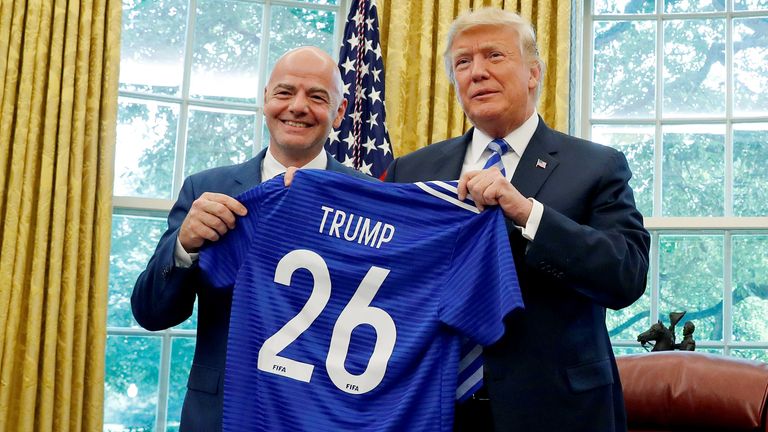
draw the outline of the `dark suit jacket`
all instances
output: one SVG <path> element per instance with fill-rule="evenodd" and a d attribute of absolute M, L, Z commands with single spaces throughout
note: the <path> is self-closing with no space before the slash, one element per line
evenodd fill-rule
<path fill-rule="evenodd" d="M 178 231 L 192 204 L 204 192 L 216 192 L 235 196 L 261 183 L 261 164 L 267 149 L 242 164 L 211 169 L 191 176 L 185 180 L 177 201 L 168 215 L 168 226 L 146 268 L 136 281 L 131 300 L 133 314 L 139 324 L 149 330 L 162 330 L 179 324 L 191 316 L 196 296 L 198 300 L 198 317 L 196 346 L 181 417 L 181 431 L 196 431 L 207 432 L 221 430 L 224 372 L 228 329 L 232 297 L 231 290 L 214 289 L 206 283 L 196 262 L 191 268 L 174 267 L 174 252 Z M 329 156 L 326 169 L 350 174 L 373 180 L 374 179 L 344 166 Z"/>
<path fill-rule="evenodd" d="M 512 222 L 508 220 L 508 231 L 526 310 L 508 317 L 506 335 L 496 344 L 484 350 L 486 383 L 496 431 L 576 431 L 605 432 L 626 430 L 626 417 L 619 377 L 605 323 L 605 307 L 617 309 L 630 305 L 643 294 L 646 283 L 650 237 L 643 225 L 642 216 L 636 209 L 632 191 L 627 184 L 631 174 L 623 154 L 613 149 L 559 133 L 549 128 L 541 120 L 514 173 L 512 184 L 525 196 L 534 198 L 543 204 L 544 212 L 533 243 L 524 239 Z M 458 179 L 472 130 L 463 136 L 433 144 L 395 160 L 388 169 L 387 181 L 402 182 Z M 538 159 L 547 164 L 545 168 L 537 167 Z M 463 414 L 460 406 L 456 418 Z"/>

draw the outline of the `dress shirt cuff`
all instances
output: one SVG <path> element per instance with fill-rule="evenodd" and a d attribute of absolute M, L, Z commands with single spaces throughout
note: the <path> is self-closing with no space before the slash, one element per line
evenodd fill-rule
<path fill-rule="evenodd" d="M 525 227 L 517 227 L 521 232 L 523 237 L 529 241 L 533 241 L 535 237 L 537 231 L 543 214 L 543 205 L 539 202 L 532 198 L 527 198 L 533 205 L 531 212 L 527 221 Z"/>
<path fill-rule="evenodd" d="M 174 254 L 174 262 L 176 267 L 183 268 L 188 268 L 192 266 L 195 261 L 197 261 L 199 253 L 189 253 L 183 248 L 177 236 L 176 243 Z"/>

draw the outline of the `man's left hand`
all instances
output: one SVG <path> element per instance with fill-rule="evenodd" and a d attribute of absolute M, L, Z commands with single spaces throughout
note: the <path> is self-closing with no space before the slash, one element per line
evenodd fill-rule
<path fill-rule="evenodd" d="M 295 174 L 298 169 L 297 167 L 288 167 L 285 173 L 284 178 L 284 186 L 287 187 L 292 183 L 293 178 Z"/>
<path fill-rule="evenodd" d="M 499 205 L 507 218 L 511 219 L 517 226 L 526 226 L 533 204 L 527 199 L 502 175 L 498 168 L 493 167 L 489 169 L 467 172 L 461 176 L 458 185 L 458 197 L 463 200 L 468 194 L 473 199 L 478 209 L 483 210 L 486 206 Z"/>

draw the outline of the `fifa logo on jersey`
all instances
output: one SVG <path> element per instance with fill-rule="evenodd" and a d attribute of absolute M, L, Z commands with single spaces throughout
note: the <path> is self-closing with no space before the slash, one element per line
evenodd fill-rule
<path fill-rule="evenodd" d="M 380 248 L 382 244 L 390 242 L 393 238 L 395 233 L 395 227 L 390 224 L 384 223 L 380 221 L 372 221 L 370 218 L 362 216 L 325 206 L 321 206 L 323 214 L 319 229 L 319 233 L 376 248 Z M 327 216 L 332 213 L 332 218 Z"/>
<path fill-rule="evenodd" d="M 346 384 L 346 389 L 350 390 L 353 392 L 359 392 L 359 388 L 357 385 L 353 384 Z"/>

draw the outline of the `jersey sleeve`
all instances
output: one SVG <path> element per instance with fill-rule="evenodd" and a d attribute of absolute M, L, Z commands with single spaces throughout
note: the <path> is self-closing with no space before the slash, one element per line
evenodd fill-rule
<path fill-rule="evenodd" d="M 512 310 L 523 306 L 517 275 L 511 250 L 500 207 L 488 209 L 472 218 L 460 228 L 456 239 L 439 310 L 441 320 L 481 345 L 490 345 L 497 341 L 504 333 L 504 317 Z"/>
<path fill-rule="evenodd" d="M 205 276 L 214 287 L 221 288 L 233 286 L 239 269 L 244 260 L 256 231 L 256 225 L 259 219 L 259 204 L 262 193 L 262 188 L 256 187 L 240 195 L 236 198 L 246 207 L 248 212 L 246 216 L 237 218 L 236 226 L 216 242 L 209 242 L 201 249 L 199 257 L 199 264 Z"/>

